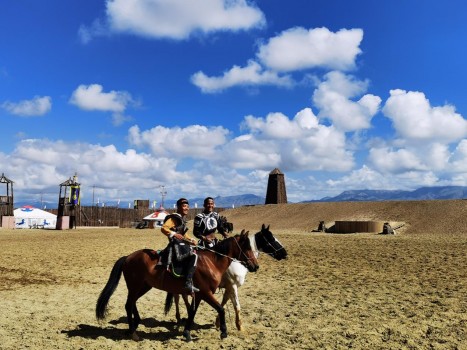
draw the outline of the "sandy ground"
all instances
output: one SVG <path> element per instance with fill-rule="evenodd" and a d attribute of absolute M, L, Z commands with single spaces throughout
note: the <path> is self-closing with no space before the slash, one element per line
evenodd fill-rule
<path fill-rule="evenodd" d="M 284 261 L 276 261 L 267 256 L 260 255 L 260 271 L 247 275 L 247 281 L 240 291 L 244 332 L 235 330 L 234 312 L 230 302 L 226 308 L 229 337 L 222 340 L 214 325 L 215 313 L 207 304 L 202 303 L 195 320 L 198 326 L 192 333 L 194 341 L 187 344 L 176 327 L 174 313 L 164 317 L 163 310 L 165 293 L 154 289 L 140 299 L 138 305 L 143 321 L 139 328 L 140 342 L 131 341 L 125 332 L 127 328 L 124 308 L 126 289 L 123 278 L 111 299 L 108 318 L 101 325 L 95 320 L 94 311 L 96 300 L 107 280 L 113 263 L 120 257 L 142 248 L 163 248 L 166 242 L 158 230 L 116 229 L 81 229 L 62 231 L 0 229 L 0 349 L 325 349 L 467 349 L 467 201 L 428 201 L 407 203 L 381 203 L 305 204 L 237 208 L 223 213 L 234 223 L 235 231 L 245 228 L 255 233 L 264 221 L 288 250 L 289 258 Z M 311 232 L 320 220 L 380 220 L 407 224 L 394 236 L 385 236 L 374 233 L 334 234 Z"/>

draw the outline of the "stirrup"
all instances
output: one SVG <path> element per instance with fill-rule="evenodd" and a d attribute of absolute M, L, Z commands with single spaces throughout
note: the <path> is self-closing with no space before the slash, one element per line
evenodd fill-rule
<path fill-rule="evenodd" d="M 192 293 L 199 292 L 199 289 L 192 284 L 194 283 L 187 283 L 186 285 L 185 283 L 184 289 Z"/>

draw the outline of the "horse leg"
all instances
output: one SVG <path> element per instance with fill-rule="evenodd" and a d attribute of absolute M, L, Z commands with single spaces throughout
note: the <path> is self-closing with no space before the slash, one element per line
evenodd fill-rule
<path fill-rule="evenodd" d="M 136 332 L 136 330 L 141 321 L 141 320 L 136 304 L 137 300 L 152 288 L 144 282 L 135 287 L 129 288 L 127 299 L 125 306 L 125 308 L 127 315 L 127 319 L 129 327 L 129 332 L 132 339 L 138 342 L 140 339 Z"/>
<path fill-rule="evenodd" d="M 230 297 L 233 304 L 236 316 L 236 326 L 239 331 L 242 331 L 243 329 L 242 323 L 240 315 L 240 311 L 241 309 L 238 294 L 238 288 L 236 284 L 232 285 L 232 292 L 230 293 Z"/>
<path fill-rule="evenodd" d="M 175 306 L 176 310 L 176 315 L 177 325 L 181 325 L 182 321 L 181 316 L 179 303 L 180 299 L 180 294 L 175 294 L 174 297 Z M 184 297 L 184 296 L 185 295 L 181 296 Z"/>
<path fill-rule="evenodd" d="M 188 295 L 186 294 L 182 294 L 182 297 L 184 301 L 187 312 L 188 313 L 190 307 L 190 303 L 188 297 Z"/>
<path fill-rule="evenodd" d="M 188 310 L 188 317 L 185 326 L 183 334 L 185 338 L 186 341 L 188 342 L 192 341 L 190 332 L 194 322 L 194 318 L 200 303 L 201 299 L 196 297 L 195 296 L 192 301 L 191 305 Z"/>
<path fill-rule="evenodd" d="M 229 299 L 230 299 L 230 295 L 232 292 L 232 290 L 231 286 L 226 286 L 224 292 L 221 304 L 222 307 L 224 307 Z M 221 328 L 220 327 L 220 319 L 219 315 L 217 315 L 215 324 L 217 329 Z"/>
<path fill-rule="evenodd" d="M 185 306 L 187 313 L 188 316 L 189 312 L 191 305 L 189 299 L 188 294 L 182 294 L 182 296 Z"/>
<path fill-rule="evenodd" d="M 175 295 L 174 294 L 174 299 L 176 310 L 176 314 L 177 324 L 181 324 L 181 316 L 179 304 L 180 296 L 179 294 Z M 182 294 L 182 297 L 187 311 L 187 315 L 189 313 L 190 305 L 190 303 L 188 299 L 188 295 L 186 294 Z"/>
<path fill-rule="evenodd" d="M 136 303 L 136 301 L 135 301 L 133 313 L 134 317 L 134 321 L 135 331 L 141 322 L 141 320 Z M 146 283 L 145 283 L 140 291 L 140 292 L 137 297 L 138 300 L 140 298 L 144 295 L 150 290 L 152 289 L 152 287 Z"/>
<path fill-rule="evenodd" d="M 136 301 L 133 296 L 132 298 L 129 293 L 128 297 L 127 295 L 127 300 L 125 304 L 125 308 L 127 316 L 127 320 L 129 328 L 129 333 L 132 339 L 136 341 L 140 340 L 136 333 L 136 327 L 134 326 L 133 317 L 134 309 L 136 306 Z"/>
<path fill-rule="evenodd" d="M 220 322 L 221 339 L 223 339 L 227 337 L 227 328 L 225 320 L 225 312 L 224 308 L 217 300 L 214 296 L 214 295 L 210 293 L 204 298 L 203 299 L 218 312 L 219 324 Z"/>

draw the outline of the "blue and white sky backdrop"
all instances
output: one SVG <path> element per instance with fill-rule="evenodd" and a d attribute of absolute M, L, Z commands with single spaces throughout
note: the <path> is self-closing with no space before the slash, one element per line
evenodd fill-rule
<path fill-rule="evenodd" d="M 0 3 L 0 172 L 14 181 L 15 201 L 45 199 L 57 201 L 59 185 L 77 172 L 84 202 L 91 202 L 91 191 L 105 203 L 138 199 L 160 200 L 160 186 L 165 186 L 167 198 L 221 196 L 249 193 L 265 196 L 269 171 L 277 167 L 285 174 L 289 201 L 317 199 L 352 189 L 413 189 L 424 186 L 467 185 L 467 3 L 463 0 L 438 1 L 430 0 L 126 0 L 7 0 Z"/>

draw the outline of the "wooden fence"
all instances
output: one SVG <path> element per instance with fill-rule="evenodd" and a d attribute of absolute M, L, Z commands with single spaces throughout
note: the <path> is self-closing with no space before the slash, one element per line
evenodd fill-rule
<path fill-rule="evenodd" d="M 91 227 L 108 226 L 117 226 L 123 228 L 136 227 L 136 225 L 142 221 L 144 217 L 154 212 L 156 210 L 147 208 L 139 209 L 132 209 L 112 207 L 84 206 L 76 207 L 75 214 L 76 226 L 87 226 Z M 187 220 L 192 220 L 198 213 L 202 212 L 203 208 L 191 208 L 187 216 Z M 47 210 L 55 215 L 59 211 L 55 210 L 57 209 Z M 226 209 L 223 208 L 216 208 L 216 211 L 220 213 Z M 174 209 L 166 209 L 167 212 L 171 213 L 175 211 Z"/>

